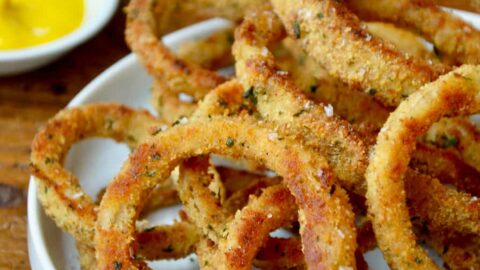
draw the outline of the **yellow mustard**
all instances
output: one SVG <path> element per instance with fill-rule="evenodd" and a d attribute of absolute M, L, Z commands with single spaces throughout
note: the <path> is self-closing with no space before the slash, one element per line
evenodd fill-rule
<path fill-rule="evenodd" d="M 24 48 L 46 43 L 66 35 L 79 27 L 82 22 L 84 14 L 84 0 L 0 0 L 0 50 L 10 50 Z"/>

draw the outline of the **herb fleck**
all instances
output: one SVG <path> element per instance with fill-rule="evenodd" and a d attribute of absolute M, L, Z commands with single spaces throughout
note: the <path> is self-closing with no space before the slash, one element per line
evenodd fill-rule
<path fill-rule="evenodd" d="M 254 88 L 255 87 L 251 86 L 243 93 L 243 97 L 246 99 L 250 100 L 252 103 L 256 105 L 258 100 L 257 99 L 256 93 L 254 92 Z"/>
<path fill-rule="evenodd" d="M 416 257 L 415 258 L 415 263 L 420 264 L 422 263 L 422 260 L 420 258 Z"/>
<path fill-rule="evenodd" d="M 449 249 L 449 245 L 445 245 L 443 249 L 442 254 L 446 254 L 447 253 Z"/>
<path fill-rule="evenodd" d="M 224 99 L 220 98 L 218 100 L 219 105 L 223 108 L 226 108 L 228 104 L 227 103 Z"/>
<path fill-rule="evenodd" d="M 108 118 L 107 120 L 106 118 L 106 122 L 105 125 L 107 130 L 112 130 L 113 125 L 114 121 L 112 119 Z"/>
<path fill-rule="evenodd" d="M 136 138 L 135 137 L 131 135 L 127 135 L 127 138 L 126 139 L 131 142 L 136 142 Z"/>
<path fill-rule="evenodd" d="M 438 58 L 440 56 L 440 52 L 438 48 L 438 46 L 437 48 L 434 44 L 433 49 L 434 53 Z"/>
<path fill-rule="evenodd" d="M 293 115 L 293 117 L 297 117 L 301 115 L 302 114 L 307 111 L 307 110 L 303 108 L 297 112 Z"/>
<path fill-rule="evenodd" d="M 378 91 L 374 88 L 372 88 L 368 90 L 368 94 L 372 96 L 374 96 L 377 92 Z"/>
<path fill-rule="evenodd" d="M 119 270 L 122 269 L 122 263 L 118 261 L 114 261 L 113 264 L 113 266 L 115 270 Z"/>
<path fill-rule="evenodd" d="M 294 36 L 296 39 L 300 39 L 301 37 L 301 32 L 299 23 L 296 21 L 294 21 L 293 24 L 293 30 Z"/>
<path fill-rule="evenodd" d="M 329 195 L 333 195 L 336 189 L 336 185 L 334 184 L 333 184 L 330 189 L 329 193 L 331 194 Z"/>
<path fill-rule="evenodd" d="M 320 13 L 317 14 L 317 18 L 321 19 L 324 18 L 324 14 L 320 12 Z"/>
<path fill-rule="evenodd" d="M 170 253 L 174 251 L 173 247 L 170 245 L 169 245 L 161 251 L 164 251 L 162 252 Z"/>
<path fill-rule="evenodd" d="M 153 171 L 147 171 L 145 174 L 146 176 L 151 177 L 155 176 L 156 172 L 156 170 L 151 170 Z"/>
<path fill-rule="evenodd" d="M 439 143 L 440 147 L 445 148 L 456 147 L 454 146 L 458 145 L 458 140 L 456 137 L 448 135 L 449 134 L 443 134 L 440 138 Z"/>
<path fill-rule="evenodd" d="M 311 85 L 310 88 L 310 92 L 312 93 L 316 93 L 318 86 L 316 85 Z"/>
<path fill-rule="evenodd" d="M 227 40 L 229 44 L 233 44 L 235 40 L 234 41 L 234 37 L 233 34 L 229 33 L 227 36 Z"/>
<path fill-rule="evenodd" d="M 232 147 L 233 146 L 235 142 L 233 138 L 229 137 L 226 139 L 226 144 L 228 147 Z"/>
<path fill-rule="evenodd" d="M 173 121 L 172 127 L 176 126 L 176 125 L 180 124 L 180 119 L 177 119 L 174 123 Z"/>
<path fill-rule="evenodd" d="M 55 162 L 54 158 L 48 157 L 46 157 L 45 160 L 45 164 L 51 164 Z"/>
<path fill-rule="evenodd" d="M 154 153 L 150 155 L 151 159 L 155 161 L 159 160 L 161 157 L 161 155 L 157 153 Z"/>
<path fill-rule="evenodd" d="M 156 228 L 154 227 L 150 227 L 146 229 L 145 228 L 144 232 L 150 232 L 154 230 Z"/>
<path fill-rule="evenodd" d="M 158 134 L 163 130 L 161 126 L 159 128 L 158 126 L 152 134 L 154 136 Z"/>

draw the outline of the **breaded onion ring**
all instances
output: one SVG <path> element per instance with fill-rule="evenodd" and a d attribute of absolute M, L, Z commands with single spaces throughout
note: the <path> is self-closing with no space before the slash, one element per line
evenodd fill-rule
<path fill-rule="evenodd" d="M 285 0 L 272 0 L 274 9 L 282 20 L 287 30 L 291 36 L 301 41 L 303 47 L 317 62 L 322 64 L 331 74 L 354 87 L 359 87 L 367 94 L 372 88 L 377 91 L 376 98 L 386 105 L 395 106 L 403 99 L 415 91 L 420 86 L 435 79 L 440 74 L 446 71 L 444 67 L 435 68 L 421 60 L 406 56 L 391 46 L 374 37 L 363 28 L 358 18 L 348 10 L 343 2 L 331 0 L 320 1 L 310 0 L 289 1 Z"/>
<path fill-rule="evenodd" d="M 437 269 L 435 265 L 428 257 L 423 249 L 416 243 L 405 200 L 405 188 L 402 178 L 407 169 L 411 153 L 415 147 L 417 138 L 428 129 L 430 125 L 447 115 L 465 115 L 480 111 L 480 68 L 472 66 L 462 66 L 432 83 L 426 85 L 402 103 L 389 117 L 378 137 L 376 146 L 366 173 L 368 187 L 366 195 L 367 199 L 369 214 L 373 224 L 378 243 L 389 265 L 397 269 Z M 480 224 L 478 220 L 480 213 L 480 202 L 472 201 L 469 202 L 471 209 L 469 218 L 470 222 L 452 224 L 452 226 L 462 227 L 476 234 L 480 233 Z M 456 213 L 451 213 L 452 218 L 456 219 Z"/>
<path fill-rule="evenodd" d="M 281 185 L 275 185 L 264 189 L 259 197 L 253 199 L 242 209 L 236 213 L 234 219 L 228 223 L 226 234 L 219 242 L 215 252 L 199 258 L 200 265 L 204 266 L 205 269 L 218 269 L 220 265 L 225 269 L 251 269 L 254 257 L 260 249 L 267 241 L 270 232 L 282 226 L 290 224 L 296 217 L 297 208 L 293 197 L 290 193 L 288 189 Z M 208 265 L 204 262 L 208 260 Z"/>
<path fill-rule="evenodd" d="M 316 104 L 306 98 L 302 94 L 293 84 L 288 75 L 277 69 L 272 54 L 267 50 L 261 48 L 269 43 L 263 39 L 279 36 L 279 30 L 275 30 L 277 17 L 272 12 L 264 11 L 249 14 L 236 31 L 236 40 L 234 44 L 234 55 L 237 61 L 236 68 L 239 79 L 245 87 L 248 99 L 255 98 L 258 111 L 264 118 L 278 124 L 281 131 L 283 125 L 287 126 L 286 132 L 290 132 L 305 145 L 311 147 L 319 153 L 324 154 L 336 175 L 341 185 L 349 190 L 361 195 L 365 194 L 365 180 L 363 176 L 367 166 L 367 147 L 350 125 L 334 116 L 332 107 Z M 468 226 L 455 226 L 456 223 L 469 224 L 480 221 L 480 216 L 474 214 L 469 203 L 470 195 L 444 187 L 438 180 L 409 169 L 405 180 L 408 182 L 407 195 L 412 202 L 412 210 L 436 226 L 471 233 L 473 228 Z M 256 31 L 259 24 L 262 32 Z M 451 212 L 458 212 L 458 215 L 452 215 Z"/>
<path fill-rule="evenodd" d="M 89 243 L 93 241 L 95 219 L 96 217 L 95 206 L 92 199 L 83 191 L 76 177 L 63 167 L 63 161 L 71 146 L 78 141 L 91 137 L 108 137 L 120 142 L 126 142 L 132 148 L 145 139 L 163 125 L 145 110 L 133 110 L 123 105 L 113 104 L 96 104 L 63 110 L 47 123 L 45 127 L 37 134 L 32 143 L 32 149 L 31 160 L 32 172 L 36 177 L 38 196 L 47 213 L 56 223 L 59 227 L 73 235 L 79 241 Z"/>
<path fill-rule="evenodd" d="M 131 0 L 128 7 L 127 17 L 126 40 L 132 50 L 138 55 L 140 60 L 151 74 L 163 82 L 168 89 L 178 94 L 182 92 L 193 96 L 198 99 L 205 95 L 208 91 L 224 81 L 223 77 L 214 72 L 184 61 L 176 57 L 159 39 L 155 30 L 155 19 L 153 9 L 158 1 L 150 0 Z"/>
<path fill-rule="evenodd" d="M 423 137 L 424 141 L 442 148 L 453 149 L 457 150 L 465 161 L 466 163 L 480 171 L 480 157 L 478 154 L 480 151 L 480 134 L 474 124 L 464 117 L 457 117 L 453 118 L 445 118 L 434 124 L 432 126 Z"/>
<path fill-rule="evenodd" d="M 361 19 L 372 20 L 379 20 L 388 21 L 411 28 L 420 33 L 421 35 L 434 44 L 436 52 L 441 56 L 445 56 L 454 64 L 462 63 L 469 64 L 476 64 L 480 63 L 480 33 L 474 27 L 452 14 L 439 8 L 433 0 L 424 0 L 420 1 L 412 0 L 403 0 L 394 2 L 387 0 L 376 1 L 374 5 L 369 0 L 347 0 L 349 6 Z"/>
<path fill-rule="evenodd" d="M 342 189 L 338 187 L 330 193 L 333 182 L 332 174 L 324 159 L 286 138 L 282 140 L 268 140 L 270 127 L 251 123 L 242 119 L 213 117 L 208 120 L 199 120 L 183 125 L 179 125 L 161 134 L 154 140 L 138 147 L 109 186 L 101 203 L 97 222 L 96 247 L 99 269 L 113 269 L 117 264 L 130 269 L 147 267 L 144 263 L 134 259 L 135 250 L 134 243 L 134 220 L 138 215 L 143 197 L 149 193 L 156 183 L 169 174 L 171 169 L 184 159 L 192 156 L 210 153 L 214 153 L 237 157 L 243 156 L 263 163 L 283 177 L 286 184 L 298 203 L 302 237 L 307 265 L 323 266 L 337 268 L 341 266 L 353 267 L 355 263 L 354 253 L 355 247 L 355 230 L 353 224 L 353 215 L 348 204 L 346 195 Z M 160 160 L 154 160 L 152 156 L 160 155 Z"/>

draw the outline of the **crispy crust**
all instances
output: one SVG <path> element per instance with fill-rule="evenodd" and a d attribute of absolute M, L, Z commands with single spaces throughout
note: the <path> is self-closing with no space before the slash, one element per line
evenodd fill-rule
<path fill-rule="evenodd" d="M 260 11 L 248 15 L 236 31 L 236 40 L 233 48 L 236 64 L 237 75 L 245 90 L 252 89 L 252 94 L 256 99 L 256 106 L 261 116 L 266 119 L 282 126 L 288 126 L 304 144 L 312 147 L 320 153 L 326 156 L 334 169 L 335 174 L 338 178 L 343 180 L 342 185 L 349 189 L 356 190 L 365 189 L 360 182 L 363 175 L 356 173 L 362 170 L 361 166 L 366 167 L 366 148 L 348 123 L 334 116 L 328 115 L 323 104 L 316 104 L 304 96 L 301 91 L 293 84 L 288 75 L 278 69 L 275 65 L 273 55 L 265 48 L 274 41 L 280 39 L 284 36 L 283 27 L 277 17 L 272 12 Z M 345 155 L 338 155 L 338 148 L 343 149 Z M 322 137 L 321 141 L 316 138 Z"/>
<path fill-rule="evenodd" d="M 346 8 L 342 2 L 330 0 L 324 1 L 304 0 L 298 1 L 272 0 L 274 9 L 280 17 L 290 35 L 301 40 L 303 47 L 313 59 L 325 67 L 331 75 L 340 79 L 354 88 L 359 88 L 367 93 L 372 89 L 376 89 L 377 93 L 374 97 L 387 106 L 393 106 L 398 105 L 400 101 L 418 89 L 418 87 L 434 79 L 439 75 L 438 71 L 423 61 L 406 56 L 394 48 L 371 36 L 362 26 L 358 18 Z"/>
<path fill-rule="evenodd" d="M 423 173 L 437 178 L 443 183 L 449 183 L 464 191 L 477 195 L 480 190 L 479 182 L 480 178 L 478 155 L 473 153 L 478 153 L 478 133 L 471 123 L 464 118 L 445 118 L 432 126 L 424 137 L 423 141 L 439 147 L 434 147 L 420 143 L 413 155 L 411 166 Z M 326 74 L 321 66 L 313 62 L 311 58 L 304 54 L 298 44 L 292 39 L 286 39 L 283 44 L 292 52 L 295 63 L 282 57 L 283 62 L 278 64 L 288 67 L 295 82 L 311 82 L 304 86 L 304 92 L 316 101 L 332 105 L 336 114 L 349 121 L 362 136 L 367 145 L 375 144 L 376 135 L 383 125 L 390 113 L 388 109 L 374 101 L 372 97 L 375 93 L 368 94 L 350 90 L 348 86 Z M 420 42 L 410 39 L 408 43 L 418 44 Z M 447 145 L 450 141 L 454 140 L 455 144 Z M 312 93 L 312 83 L 316 90 Z M 318 78 L 310 78 L 314 76 Z"/>
<path fill-rule="evenodd" d="M 153 10 L 155 3 L 162 1 L 146 0 L 132 0 L 127 9 L 127 19 L 126 38 L 127 42 L 133 51 L 138 55 L 140 60 L 151 74 L 163 83 L 171 91 L 178 94 L 182 92 L 193 96 L 198 99 L 205 95 L 208 91 L 226 80 L 215 72 L 202 68 L 195 64 L 183 61 L 170 52 L 170 50 L 159 41 L 158 34 L 155 30 L 155 24 Z"/>
<path fill-rule="evenodd" d="M 133 147 L 146 138 L 151 136 L 149 128 L 154 131 L 163 124 L 158 121 L 145 110 L 134 110 L 122 105 L 114 104 L 98 104 L 94 105 L 86 105 L 79 108 L 67 109 L 59 113 L 47 123 L 45 127 L 37 134 L 32 143 L 32 151 L 31 158 L 32 174 L 36 176 L 39 198 L 48 215 L 53 218 L 59 227 L 72 234 L 76 240 L 92 243 L 94 233 L 95 207 L 92 199 L 82 191 L 77 178 L 63 167 L 63 160 L 71 146 L 78 141 L 91 137 L 108 137 L 120 142 L 125 142 Z"/>
<path fill-rule="evenodd" d="M 356 243 L 350 237 L 354 238 L 353 215 L 349 209 L 346 195 L 339 189 L 330 195 L 331 186 L 333 182 L 332 175 L 325 160 L 306 149 L 300 149 L 296 143 L 288 139 L 272 141 L 268 139 L 269 130 L 273 127 L 257 125 L 241 119 L 229 119 L 213 117 L 209 120 L 199 120 L 194 123 L 178 126 L 160 135 L 154 140 L 139 147 L 123 167 L 122 171 L 109 186 L 100 206 L 97 228 L 96 243 L 100 269 L 113 269 L 114 264 L 120 263 L 125 267 L 145 268 L 144 264 L 132 259 L 130 253 L 134 230 L 131 224 L 137 215 L 136 210 L 141 204 L 142 198 L 161 179 L 180 161 L 190 156 L 214 152 L 236 157 L 242 156 L 252 158 L 266 165 L 284 177 L 284 181 L 295 197 L 300 209 L 301 229 L 307 264 L 310 258 L 319 263 L 336 267 L 343 265 L 355 266 L 353 255 Z M 150 160 L 151 154 L 160 154 L 163 159 L 156 161 Z M 155 171 L 156 177 L 147 177 L 152 170 Z M 225 143 L 230 138 L 234 139 L 234 145 Z M 338 230 L 342 231 L 343 238 L 338 234 Z M 316 243 L 317 235 L 320 242 Z M 320 169 L 323 173 L 318 175 Z"/>
<path fill-rule="evenodd" d="M 288 189 L 281 185 L 276 185 L 271 187 L 265 188 L 259 196 L 250 200 L 246 207 L 237 212 L 233 220 L 229 222 L 227 234 L 219 241 L 216 251 L 206 256 L 201 256 L 200 265 L 204 265 L 203 269 L 219 269 L 219 265 L 224 269 L 251 269 L 254 257 L 260 249 L 267 241 L 270 232 L 282 226 L 290 224 L 296 217 L 297 208 L 293 197 L 290 193 Z M 205 260 L 209 261 L 208 265 L 205 264 Z"/>
<path fill-rule="evenodd" d="M 423 36 L 434 44 L 440 56 L 448 59 L 450 63 L 457 64 L 461 63 L 470 64 L 476 64 L 480 63 L 480 33 L 474 27 L 452 14 L 441 9 L 431 0 L 404 0 L 392 2 L 387 0 L 376 1 L 374 6 L 369 0 L 349 0 L 346 1 L 351 9 L 363 19 L 370 20 L 379 20 L 388 21 L 411 28 Z"/>
<path fill-rule="evenodd" d="M 400 269 L 406 268 L 415 269 L 436 268 L 435 264 L 429 259 L 425 252 L 415 241 L 405 199 L 403 175 L 407 169 L 410 154 L 416 146 L 416 138 L 426 131 L 431 124 L 448 114 L 466 114 L 478 112 L 480 108 L 479 95 L 480 78 L 478 78 L 479 69 L 472 66 L 464 66 L 425 86 L 417 93 L 411 96 L 396 109 L 390 116 L 379 135 L 366 175 L 368 187 L 367 194 L 367 201 L 369 208 L 369 214 L 372 221 L 379 245 L 383 252 L 386 260 L 392 267 Z M 455 226 L 461 226 L 477 235 L 480 231 L 480 225 L 478 221 L 480 202 L 471 201 L 470 206 L 470 222 L 451 224 Z M 451 213 L 454 219 L 456 213 Z"/>
<path fill-rule="evenodd" d="M 422 138 L 426 142 L 440 147 L 454 149 L 458 151 L 466 163 L 480 171 L 480 157 L 478 154 L 480 151 L 480 135 L 476 127 L 466 117 L 457 117 L 453 118 L 445 118 L 434 124 Z"/>
<path fill-rule="evenodd" d="M 254 14 L 246 17 L 236 34 L 237 39 L 234 45 L 234 55 L 237 61 L 236 68 L 239 78 L 247 89 L 253 86 L 260 91 L 257 97 L 257 107 L 260 113 L 264 118 L 277 124 L 289 126 L 286 131 L 306 145 L 313 148 L 317 153 L 324 153 L 341 185 L 354 192 L 361 195 L 365 194 L 365 187 L 366 183 L 363 177 L 368 164 L 367 148 L 350 125 L 333 116 L 327 116 L 324 107 L 307 100 L 294 86 L 287 75 L 279 74 L 275 65 L 273 57 L 269 52 L 265 53 L 261 46 L 269 42 L 254 40 L 248 31 L 255 31 L 257 22 L 268 21 L 260 16 L 266 12 Z M 472 233 L 472 228 L 468 226 L 459 226 L 453 225 L 459 222 L 465 224 L 477 221 L 479 217 L 473 213 L 467 198 L 473 198 L 469 195 L 444 187 L 439 181 L 428 176 L 417 173 L 413 170 L 409 170 L 406 180 L 409 185 L 407 189 L 407 196 L 412 202 L 412 209 L 428 221 L 438 227 Z M 279 35 L 272 33 L 263 33 L 258 37 L 266 37 Z M 275 26 L 275 16 L 270 13 L 271 24 Z M 262 31 L 266 32 L 268 28 L 264 26 Z M 441 199 L 437 198 L 437 194 L 442 194 Z M 458 211 L 458 215 L 451 214 Z"/>

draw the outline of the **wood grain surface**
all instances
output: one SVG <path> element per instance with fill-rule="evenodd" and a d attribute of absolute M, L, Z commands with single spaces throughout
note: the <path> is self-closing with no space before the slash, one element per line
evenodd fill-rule
<path fill-rule="evenodd" d="M 125 44 L 123 35 L 124 25 L 124 15 L 120 8 L 114 19 L 101 33 L 91 40 L 73 51 L 58 61 L 42 69 L 19 76 L 4 78 L 0 78 L 0 269 L 29 269 L 26 236 L 27 229 L 26 206 L 26 195 L 29 178 L 29 166 L 30 144 L 36 132 L 45 122 L 49 118 L 62 108 L 89 82 L 109 66 L 129 52 Z M 452 1 L 439 0 L 443 4 L 448 4 L 468 10 L 468 0 Z"/>
<path fill-rule="evenodd" d="M 123 33 L 125 20 L 123 13 L 120 8 L 114 19 L 99 35 L 76 49 L 58 61 L 42 69 L 22 75 L 12 77 L 0 78 L 0 269 L 29 269 L 26 236 L 27 231 L 26 204 L 26 199 L 29 177 L 29 166 L 30 144 L 36 132 L 45 122 L 49 118 L 66 105 L 83 87 L 104 70 L 129 52 L 125 44 Z"/>

